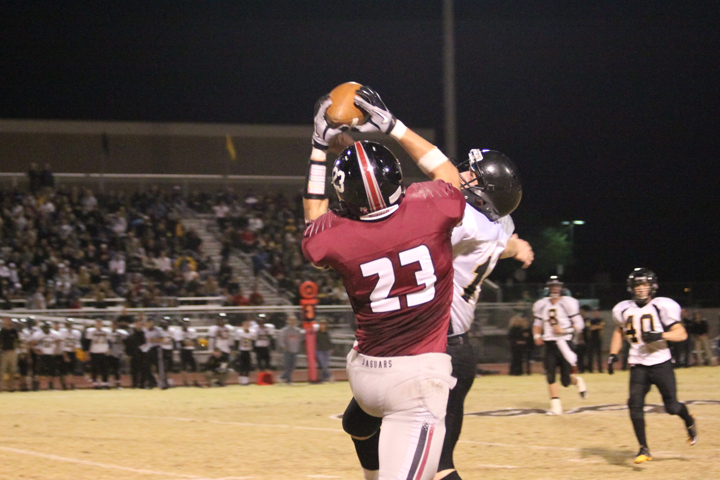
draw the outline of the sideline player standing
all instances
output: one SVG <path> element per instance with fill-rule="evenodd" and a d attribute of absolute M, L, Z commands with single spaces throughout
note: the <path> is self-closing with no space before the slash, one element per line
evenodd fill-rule
<path fill-rule="evenodd" d="M 556 369 L 560 366 L 561 374 L 561 382 L 564 388 L 576 384 L 581 397 L 585 398 L 587 391 L 584 380 L 580 377 L 572 374 L 577 361 L 577 356 L 572 350 L 570 342 L 575 334 L 581 332 L 584 328 L 584 322 L 580 314 L 579 303 L 576 299 L 562 294 L 564 285 L 557 276 L 551 276 L 546 284 L 550 296 L 541 299 L 534 303 L 533 307 L 534 323 L 533 328 L 535 344 L 539 346 L 545 344 L 545 368 L 549 391 L 551 408 L 550 414 L 559 415 L 563 413 L 561 402 L 559 398 L 559 388 L 556 382 Z"/>
<path fill-rule="evenodd" d="M 241 328 L 237 329 L 235 338 L 238 345 L 238 379 L 240 385 L 249 385 L 249 376 L 251 368 L 251 352 L 253 351 L 255 338 L 255 333 L 250 329 L 250 320 L 244 320 Z"/>
<path fill-rule="evenodd" d="M 322 96 L 316 105 L 315 132 L 304 201 L 307 224 L 302 245 L 304 255 L 316 266 L 333 268 L 341 276 L 355 313 L 358 327 L 356 333 L 357 343 L 348 355 L 347 368 L 355 404 L 368 414 L 383 419 L 378 443 L 366 442 L 362 448 L 379 449 L 379 466 L 362 465 L 363 454 L 358 453 L 366 478 L 430 480 L 436 473 L 445 431 L 444 417 L 449 391 L 455 384 L 450 357 L 445 353 L 452 297 L 452 248 L 450 240 L 452 230 L 462 219 L 465 201 L 459 189 L 459 172 L 438 149 L 396 120 L 372 89 L 364 86 L 357 92 L 369 117 L 364 130 L 388 133 L 404 147 L 422 170 L 435 181 L 413 184 L 405 190 L 399 162 L 389 149 L 375 142 L 360 141 L 345 149 L 334 162 L 332 182 L 341 205 L 341 211 L 327 211 L 328 200 L 325 194 L 325 154 L 330 138 L 341 132 L 327 124 L 324 113 L 332 101 Z M 367 437 L 377 437 L 376 431 L 367 431 Z"/>
<path fill-rule="evenodd" d="M 109 365 L 108 358 L 110 347 L 109 337 L 111 333 L 110 329 L 103 327 L 103 321 L 97 320 L 94 327 L 88 328 L 85 332 L 85 338 L 91 342 L 88 349 L 90 356 L 92 381 L 95 389 L 108 388 L 108 367 Z M 102 383 L 96 382 L 99 375 Z"/>
<path fill-rule="evenodd" d="M 226 325 L 226 321 L 224 316 L 219 316 L 216 321 L 216 325 L 209 328 L 208 333 L 209 342 L 208 349 L 211 352 L 218 350 L 221 352 L 220 357 L 222 362 L 229 363 L 231 354 L 233 332 L 230 326 Z"/>
<path fill-rule="evenodd" d="M 159 356 L 158 361 L 158 372 L 161 389 L 166 389 L 173 386 L 173 381 L 170 376 L 173 368 L 173 354 L 175 345 L 174 334 L 170 329 L 170 325 L 168 320 L 165 319 L 160 322 L 161 327 L 159 331 L 160 335 L 160 347 L 158 352 Z"/>
<path fill-rule="evenodd" d="M 255 337 L 255 344 L 254 342 L 258 371 L 270 370 L 271 366 L 271 351 L 273 340 L 273 336 L 275 332 L 275 328 L 273 324 L 263 323 L 265 319 L 259 316 L 256 327 L 252 330 Z"/>
<path fill-rule="evenodd" d="M 55 355 L 60 339 L 56 331 L 52 330 L 49 322 L 43 322 L 39 331 L 34 332 L 29 343 L 32 349 L 36 354 L 35 361 L 33 364 L 33 371 L 37 378 L 33 385 L 33 389 L 38 390 L 43 380 L 48 379 L 47 389 L 50 390 L 54 389 L 52 378 L 57 376 Z"/>
<path fill-rule="evenodd" d="M 114 387 L 118 389 L 122 389 L 121 382 L 121 359 L 125 350 L 125 340 L 129 335 L 126 330 L 118 327 L 118 320 L 113 320 L 111 324 L 111 330 L 109 335 L 110 343 L 110 348 L 108 356 L 106 358 L 109 373 L 108 377 L 112 374 L 115 378 L 115 383 Z"/>
<path fill-rule="evenodd" d="M 77 350 L 82 348 L 82 332 L 73 328 L 73 321 L 69 318 L 67 322 L 58 329 L 58 333 L 61 339 L 62 351 L 62 367 L 60 371 L 61 381 L 63 376 L 67 377 L 64 382 L 70 389 L 74 389 L 74 382 L 73 377 L 76 373 L 78 364 L 77 354 Z"/>
<path fill-rule="evenodd" d="M 653 297 L 658 289 L 657 276 L 651 270 L 644 268 L 637 268 L 628 276 L 627 283 L 632 299 L 620 302 L 613 309 L 612 313 L 616 324 L 611 343 L 608 361 L 608 373 L 614 374 L 613 364 L 617 359 L 623 343 L 623 335 L 629 341 L 630 389 L 628 404 L 631 420 L 640 448 L 634 462 L 638 464 L 652 459 L 645 434 L 644 408 L 645 398 L 652 385 L 656 385 L 661 394 L 666 412 L 671 415 L 678 415 L 684 420 L 688 435 L 688 444 L 693 445 L 698 441 L 697 427 L 685 404 L 677 400 L 676 383 L 668 341 L 679 342 L 687 339 L 687 333 L 681 322 L 681 308 L 674 300 L 664 297 Z"/>
<path fill-rule="evenodd" d="M 197 365 L 194 354 L 197 344 L 197 332 L 195 328 L 190 327 L 190 320 L 186 318 L 182 322 L 181 328 L 175 331 L 175 341 L 180 347 L 180 369 L 182 373 L 183 383 L 185 387 L 189 386 L 187 375 L 189 371 L 194 386 L 199 387 L 200 385 L 196 377 L 197 373 Z"/>

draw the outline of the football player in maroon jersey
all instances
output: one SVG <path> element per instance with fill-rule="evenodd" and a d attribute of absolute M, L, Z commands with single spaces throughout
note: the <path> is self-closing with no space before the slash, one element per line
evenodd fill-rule
<path fill-rule="evenodd" d="M 341 276 L 356 316 L 356 344 L 348 356 L 347 368 L 355 405 L 371 416 L 382 418 L 381 434 L 371 430 L 363 438 L 376 438 L 373 443 L 354 438 L 362 465 L 362 448 L 379 451 L 379 465 L 363 464 L 366 478 L 432 479 L 436 472 L 445 432 L 444 418 L 449 390 L 455 385 L 450 357 L 445 353 L 453 289 L 451 232 L 464 216 L 465 200 L 459 189 L 459 172 L 439 149 L 406 127 L 389 112 L 377 93 L 366 86 L 358 90 L 358 105 L 366 111 L 368 119 L 358 130 L 383 132 L 395 138 L 433 181 L 404 186 L 399 162 L 387 147 L 375 142 L 359 141 L 345 148 L 332 165 L 332 183 L 342 208 L 329 212 L 325 188 L 325 158 L 329 140 L 342 131 L 328 126 L 324 113 L 332 101 L 323 96 L 316 105 L 315 128 L 304 206 L 308 223 L 303 240 L 303 253 L 316 266 L 334 268 Z"/>

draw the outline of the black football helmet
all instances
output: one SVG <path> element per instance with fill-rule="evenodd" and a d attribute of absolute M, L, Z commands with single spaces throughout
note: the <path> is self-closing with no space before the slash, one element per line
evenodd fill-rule
<path fill-rule="evenodd" d="M 365 140 L 356 142 L 345 149 L 335 160 L 332 175 L 332 182 L 343 210 L 352 217 L 357 218 L 369 215 L 400 203 L 404 195 L 404 188 L 402 182 L 402 173 L 400 163 L 394 155 L 387 147 L 375 142 Z"/>
<path fill-rule="evenodd" d="M 474 174 L 475 180 L 462 179 L 461 187 L 466 200 L 469 204 L 493 221 L 510 214 L 516 209 L 522 199 L 522 184 L 516 165 L 506 156 L 498 151 L 473 149 L 469 153 L 468 159 L 458 165 L 459 172 L 468 171 Z"/>
<path fill-rule="evenodd" d="M 657 275 L 652 271 L 646 268 L 635 268 L 629 275 L 627 279 L 627 290 L 635 301 L 645 302 L 654 296 L 658 289 Z M 647 298 L 638 298 L 635 293 L 635 287 L 644 283 L 648 283 L 650 286 L 650 291 Z"/>

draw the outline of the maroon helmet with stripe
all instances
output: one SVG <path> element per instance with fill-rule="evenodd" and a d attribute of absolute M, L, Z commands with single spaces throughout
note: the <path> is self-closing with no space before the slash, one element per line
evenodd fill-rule
<path fill-rule="evenodd" d="M 332 182 L 341 205 L 351 216 L 358 218 L 383 210 L 400 203 L 404 194 L 404 188 L 402 184 L 402 173 L 399 161 L 388 148 L 378 143 L 370 141 L 358 141 L 345 149 L 335 161 L 332 176 Z"/>

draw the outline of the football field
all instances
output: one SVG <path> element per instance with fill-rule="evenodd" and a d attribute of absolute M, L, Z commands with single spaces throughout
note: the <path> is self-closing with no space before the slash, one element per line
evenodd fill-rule
<path fill-rule="evenodd" d="M 168 390 L 70 391 L 0 394 L 0 479 L 125 480 L 356 479 L 362 478 L 351 440 L 343 433 L 339 417 L 351 396 L 348 382 L 322 385 L 260 386 L 213 388 L 176 388 Z M 464 429 L 456 451 L 456 463 L 464 479 L 673 479 L 720 479 L 720 367 L 697 367 L 677 370 L 680 400 L 686 401 L 699 426 L 700 440 L 696 446 L 686 446 L 686 433 L 682 419 L 651 411 L 646 416 L 648 440 L 654 460 L 638 466 L 632 463 L 637 447 L 626 408 L 628 374 L 584 374 L 589 391 L 588 399 L 580 399 L 574 387 L 560 390 L 566 415 L 555 417 L 542 414 L 549 404 L 544 376 L 538 374 L 524 377 L 492 376 L 478 378 L 467 400 Z M 648 404 L 662 404 L 655 388 L 647 397 Z"/>

